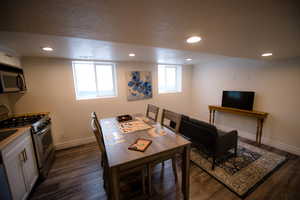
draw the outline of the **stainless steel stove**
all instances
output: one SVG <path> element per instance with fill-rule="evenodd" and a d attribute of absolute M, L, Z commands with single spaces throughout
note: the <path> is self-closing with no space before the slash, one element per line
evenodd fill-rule
<path fill-rule="evenodd" d="M 21 127 L 29 125 L 33 125 L 34 124 L 46 116 L 42 114 L 40 115 L 29 115 L 25 116 L 12 117 L 0 122 L 0 128 L 14 128 Z"/>
<path fill-rule="evenodd" d="M 0 128 L 15 128 L 27 126 L 31 126 L 32 139 L 34 144 L 37 161 L 38 166 L 41 178 L 46 178 L 52 164 L 54 160 L 55 154 L 55 150 L 52 137 L 51 130 L 51 120 L 49 116 L 45 114 L 39 114 L 35 115 L 25 115 L 21 116 L 13 117 L 0 121 Z M 2 112 L 0 115 L 4 115 Z"/>

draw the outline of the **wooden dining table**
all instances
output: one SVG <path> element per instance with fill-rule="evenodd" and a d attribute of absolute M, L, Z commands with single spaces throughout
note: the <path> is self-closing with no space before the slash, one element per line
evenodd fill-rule
<path fill-rule="evenodd" d="M 119 127 L 119 123 L 115 117 L 102 119 L 100 121 L 102 129 L 105 146 L 108 159 L 109 172 L 110 194 L 110 198 L 116 200 L 120 199 L 120 170 L 128 168 L 132 168 L 153 163 L 157 163 L 159 161 L 163 161 L 176 155 L 180 155 L 182 159 L 181 165 L 182 173 L 182 180 L 181 187 L 184 200 L 185 199 L 189 199 L 189 188 L 190 166 L 190 154 L 191 142 L 189 141 L 179 134 L 174 133 L 160 124 L 151 120 L 143 120 L 153 128 L 127 133 L 123 133 Z M 141 152 L 130 150 L 127 148 L 139 138 L 148 139 L 152 141 L 151 145 L 147 148 L 145 152 Z M 136 114 L 135 117 L 144 117 L 140 114 Z"/>

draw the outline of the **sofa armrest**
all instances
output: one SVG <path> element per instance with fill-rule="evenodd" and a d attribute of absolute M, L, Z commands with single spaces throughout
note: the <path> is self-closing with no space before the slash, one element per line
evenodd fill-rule
<path fill-rule="evenodd" d="M 238 134 L 239 133 L 235 130 L 229 132 L 225 132 L 220 130 L 218 130 L 218 134 L 219 136 L 217 140 L 216 150 L 216 154 L 223 154 L 227 152 L 229 150 L 237 147 Z"/>

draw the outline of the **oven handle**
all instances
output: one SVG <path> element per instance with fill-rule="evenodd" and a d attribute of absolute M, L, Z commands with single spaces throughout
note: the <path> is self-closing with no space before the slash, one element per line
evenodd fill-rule
<path fill-rule="evenodd" d="M 41 135 L 50 130 L 50 125 L 47 125 L 46 128 L 45 128 L 42 130 L 37 132 L 36 135 L 39 135 L 37 136 Z"/>

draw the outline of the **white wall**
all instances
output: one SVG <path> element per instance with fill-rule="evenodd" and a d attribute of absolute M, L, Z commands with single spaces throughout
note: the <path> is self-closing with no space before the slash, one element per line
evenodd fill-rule
<path fill-rule="evenodd" d="M 294 153 L 300 154 L 300 66 L 300 59 L 285 61 L 270 62 L 235 58 L 230 58 L 194 66 L 193 75 L 193 104 L 192 108 L 194 117 L 208 121 L 209 114 L 208 109 L 208 105 L 221 105 L 222 93 L 223 90 L 246 90 L 255 91 L 255 95 L 254 110 L 267 111 L 269 115 L 264 125 L 262 142 Z M 227 129 L 238 129 L 240 135 L 249 138 L 255 138 L 256 128 L 256 123 L 255 119 L 233 115 L 226 113 L 216 113 L 216 123 L 219 127 Z"/>
<path fill-rule="evenodd" d="M 115 116 L 120 114 L 133 113 L 145 113 L 147 104 L 149 103 L 178 112 L 189 114 L 191 102 L 191 86 L 192 66 L 183 66 L 183 82 L 182 93 L 166 94 L 162 94 L 158 95 L 157 90 L 157 66 L 154 64 L 150 64 L 131 62 L 125 62 L 117 63 L 117 67 L 118 97 L 114 98 L 101 98 L 89 100 L 84 100 L 76 101 L 72 71 L 71 61 L 66 59 L 36 58 L 25 57 L 22 61 L 23 68 L 25 73 L 28 91 L 25 95 L 14 96 L 10 97 L 11 101 L 14 105 L 14 113 L 50 111 L 53 123 L 53 133 L 55 144 L 59 147 L 64 147 L 90 141 L 93 137 L 90 130 L 89 123 L 89 119 L 91 111 L 96 111 L 101 118 Z M 153 72 L 153 98 L 149 100 L 132 101 L 128 102 L 126 98 L 126 83 L 125 76 L 126 72 L 134 70 L 147 70 Z"/>
<path fill-rule="evenodd" d="M 235 58 L 228 58 L 200 65 L 183 67 L 183 84 L 182 93 L 158 95 L 157 90 L 157 73 L 155 64 L 151 64 L 131 62 L 117 62 L 118 98 L 110 98 L 76 101 L 72 73 L 71 61 L 66 59 L 42 58 L 26 58 L 22 60 L 28 88 L 28 92 L 24 95 L 9 95 L 10 102 L 16 113 L 50 111 L 53 122 L 53 132 L 55 144 L 61 147 L 92 141 L 93 137 L 89 128 L 89 113 L 96 110 L 101 117 L 111 117 L 119 114 L 145 112 L 147 103 L 150 103 L 182 113 L 191 115 L 203 120 L 208 120 L 208 104 L 221 105 L 222 90 L 251 90 L 256 92 L 254 109 L 271 113 L 265 122 L 263 132 L 263 143 L 295 153 L 300 154 L 300 109 L 300 59 L 272 62 Z M 153 99 L 147 100 L 128 102 L 126 96 L 125 72 L 132 70 L 151 70 L 153 74 Z M 256 121 L 250 118 L 232 115 L 227 113 L 217 113 L 216 122 L 219 127 L 226 129 L 238 129 L 240 135 L 254 140 L 256 131 Z M 0 101 L 7 102 L 7 95 L 0 96 Z"/>
<path fill-rule="evenodd" d="M 0 94 L 0 104 L 3 104 L 7 106 L 10 110 L 11 112 L 12 110 L 12 106 L 9 98 L 9 94 Z"/>

